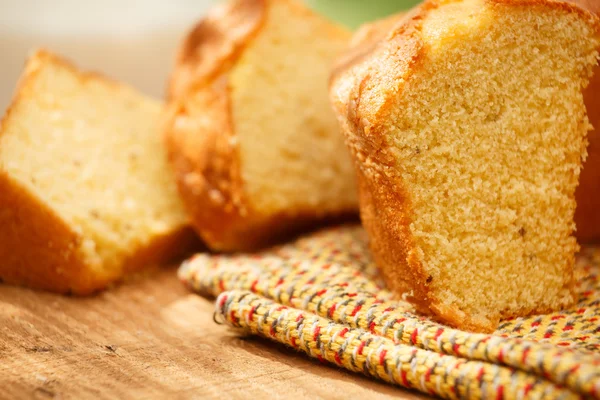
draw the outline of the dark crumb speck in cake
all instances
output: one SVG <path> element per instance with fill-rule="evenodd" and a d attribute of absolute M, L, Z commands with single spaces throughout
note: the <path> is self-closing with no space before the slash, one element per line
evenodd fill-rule
<path fill-rule="evenodd" d="M 433 276 L 429 275 L 426 281 L 427 283 L 431 283 L 433 279 Z"/>
<path fill-rule="evenodd" d="M 118 346 L 114 345 L 104 345 L 105 349 L 113 353 L 116 353 L 118 349 Z"/>
<path fill-rule="evenodd" d="M 525 228 L 521 227 L 518 232 L 520 233 L 518 234 L 522 237 L 524 237 L 526 233 L 526 232 Z"/>
<path fill-rule="evenodd" d="M 30 348 L 25 349 L 29 352 L 42 353 L 46 353 L 52 351 L 52 347 L 48 346 L 34 346 Z"/>

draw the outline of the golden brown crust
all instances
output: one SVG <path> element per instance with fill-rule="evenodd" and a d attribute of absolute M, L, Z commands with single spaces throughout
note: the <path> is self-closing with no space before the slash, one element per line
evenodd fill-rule
<path fill-rule="evenodd" d="M 247 228 L 238 222 L 250 213 L 249 205 L 244 196 L 243 184 L 239 170 L 237 148 L 235 144 L 230 109 L 227 77 L 221 76 L 206 87 L 181 101 L 177 101 L 171 104 L 166 119 L 165 137 L 169 160 L 174 170 L 179 190 L 193 225 L 211 247 L 220 250 L 228 250 L 237 243 L 244 240 Z M 204 118 L 193 118 L 199 111 L 203 113 Z M 253 225 L 246 217 L 246 225 Z"/>
<path fill-rule="evenodd" d="M 600 65 L 594 69 L 594 74 L 588 86 L 584 92 L 584 98 L 590 122 L 595 129 L 588 134 L 589 145 L 587 150 L 588 154 L 581 173 L 579 186 L 576 192 L 577 207 L 575 214 L 575 220 L 577 228 L 576 237 L 580 243 L 600 243 L 600 237 Z M 600 2 L 596 0 L 569 0 L 579 5 L 600 16 Z"/>
<path fill-rule="evenodd" d="M 446 305 L 436 297 L 429 286 L 428 279 L 420 261 L 419 250 L 415 245 L 409 229 L 412 216 L 410 195 L 395 170 L 395 161 L 383 132 L 394 102 L 402 90 L 400 82 L 408 80 L 412 72 L 418 68 L 424 53 L 424 44 L 420 35 L 420 24 L 430 11 L 443 4 L 459 0 L 429 0 L 414 9 L 407 15 L 401 18 L 384 21 L 380 29 L 372 26 L 362 39 L 353 43 L 354 47 L 331 73 L 331 99 L 344 131 L 356 165 L 359 187 L 361 218 L 370 238 L 370 244 L 375 259 L 391 288 L 398 293 L 408 294 L 408 298 L 420 312 L 431 314 L 445 323 L 477 331 L 493 331 L 501 318 L 510 315 L 492 315 L 481 318 L 468 315 L 457 308 Z M 495 5 L 526 5 L 545 4 L 579 13 L 598 23 L 589 12 L 568 4 L 543 0 L 485 0 Z M 393 27 L 386 35 L 382 33 L 386 27 Z"/>
<path fill-rule="evenodd" d="M 110 280 L 94 277 L 79 250 L 82 238 L 70 229 L 67 223 L 46 206 L 40 203 L 0 168 L 0 243 L 0 279 L 6 283 L 24 285 L 29 287 L 65 293 L 88 294 L 107 285 Z M 7 123 L 27 84 L 40 71 L 37 62 L 58 62 L 72 69 L 71 64 L 44 50 L 37 50 L 31 57 L 17 85 L 13 99 L 0 123 L 0 137 L 4 132 L 3 125 Z"/>
<path fill-rule="evenodd" d="M 175 99 L 185 94 L 191 87 L 201 85 L 209 82 L 228 71 L 239 55 L 248 44 L 252 37 L 259 29 L 266 15 L 267 0 L 236 0 L 216 6 L 188 33 L 178 53 L 173 73 L 168 84 L 167 97 L 171 99 Z"/>
<path fill-rule="evenodd" d="M 241 242 L 251 249 L 263 241 L 261 235 L 249 235 L 254 225 L 249 203 L 245 198 L 240 171 L 238 150 L 236 146 L 230 106 L 229 84 L 227 74 L 244 49 L 261 26 L 266 15 L 267 2 L 263 0 L 238 0 L 215 8 L 189 33 L 180 50 L 170 82 L 169 96 L 171 100 L 165 121 L 165 140 L 170 162 L 174 170 L 180 193 L 195 228 L 211 248 L 224 251 L 242 249 Z M 204 114 L 202 119 L 193 118 L 199 113 Z"/>
<path fill-rule="evenodd" d="M 376 121 L 384 120 L 392 105 L 392 96 L 375 87 L 396 87 L 394 80 L 408 75 L 413 65 L 419 61 L 423 45 L 417 30 L 420 20 L 432 6 L 426 3 L 410 12 L 407 16 L 399 19 L 397 24 L 389 20 L 383 22 L 385 26 L 394 26 L 394 30 L 386 36 L 376 27 L 371 27 L 376 35 L 365 35 L 363 41 L 355 42 L 356 49 L 333 73 L 331 83 L 333 103 L 347 137 L 347 143 L 355 160 L 359 193 L 361 219 L 369 235 L 371 248 L 375 259 L 391 289 L 397 293 L 407 294 L 408 298 L 420 312 L 432 314 L 431 299 L 426 276 L 423 270 L 409 227 L 411 220 L 411 199 L 402 181 L 395 173 L 395 160 Z M 357 79 L 347 93 L 338 92 L 337 83 L 339 79 Z M 370 60 L 384 53 L 389 62 L 371 64 Z M 374 42 L 375 38 L 383 38 L 387 40 L 379 44 Z M 401 35 L 402 41 L 394 40 Z"/>
<path fill-rule="evenodd" d="M 64 293 L 88 294 L 107 285 L 112 277 L 101 277 L 93 273 L 79 249 L 83 238 L 76 233 L 58 216 L 50 209 L 36 200 L 23 188 L 0 171 L 0 227 L 0 261 L 0 277 L 4 282 Z"/>
<path fill-rule="evenodd" d="M 131 255 L 120 269 L 105 271 L 97 260 L 89 260 L 80 248 L 85 238 L 74 230 L 47 205 L 39 200 L 25 187 L 11 178 L 0 166 L 0 261 L 0 281 L 8 283 L 57 292 L 84 295 L 90 294 L 105 288 L 111 284 L 124 278 L 124 274 L 133 272 L 154 264 L 168 262 L 199 246 L 198 241 L 190 227 L 182 226 L 172 232 L 152 238 L 151 242 L 138 249 L 131 249 Z M 111 80 L 93 72 L 80 71 L 70 62 L 45 50 L 37 50 L 30 57 L 19 81 L 12 101 L 0 123 L 0 137 L 4 134 L 3 125 L 9 124 L 16 107 L 21 98 L 30 94 L 29 84 L 41 70 L 40 66 L 49 63 L 58 64 L 68 69 L 81 80 L 96 79 L 113 86 L 117 90 L 133 90 L 127 86 Z"/>
<path fill-rule="evenodd" d="M 408 295 L 407 300 L 414 304 L 417 310 L 423 313 L 431 314 L 429 309 L 430 303 L 427 278 L 415 253 L 415 247 L 408 227 L 410 223 L 410 217 L 404 210 L 410 207 L 408 194 L 400 188 L 396 191 L 387 191 L 390 181 L 383 175 L 357 167 L 357 173 L 361 210 L 361 220 L 369 235 L 369 241 L 375 262 L 381 269 L 389 288 L 394 292 Z M 390 268 L 390 266 L 406 266 L 406 268 Z M 372 174 L 369 178 L 366 174 Z"/>
<path fill-rule="evenodd" d="M 29 192 L 0 170 L 0 227 L 0 261 L 0 282 L 19 285 L 61 293 L 88 295 L 105 288 L 111 284 L 125 278 L 126 274 L 132 273 L 153 265 L 160 265 L 176 259 L 199 247 L 199 243 L 190 227 L 184 227 L 174 232 L 155 238 L 147 246 L 133 253 L 131 258 L 125 262 L 123 271 L 103 274 L 96 266 L 91 266 L 80 249 L 83 237 L 71 229 L 69 225 L 44 204 L 35 199 Z"/>
<path fill-rule="evenodd" d="M 240 171 L 240 159 L 232 116 L 228 73 L 240 55 L 260 30 L 270 6 L 274 0 L 237 0 L 201 21 L 184 42 L 171 78 L 170 90 L 171 100 L 165 120 L 164 131 L 170 162 L 175 172 L 179 190 L 194 227 L 210 248 L 219 251 L 243 251 L 256 249 L 264 246 L 283 234 L 300 230 L 325 217 L 321 211 L 309 208 L 265 215 L 253 208 L 251 202 L 247 197 Z M 286 0 L 294 13 L 314 17 L 313 13 L 293 1 Z M 339 210 L 339 216 L 353 214 L 355 209 Z M 332 26 L 331 35 L 347 34 Z"/>
<path fill-rule="evenodd" d="M 295 210 L 291 214 L 262 215 L 254 209 L 246 196 L 240 172 L 239 157 L 232 125 L 227 82 L 226 76 L 214 80 L 210 85 L 181 101 L 172 102 L 165 120 L 165 138 L 169 160 L 174 171 L 180 193 L 195 229 L 213 250 L 224 251 L 238 251 L 251 250 L 265 246 L 271 242 L 272 238 L 291 231 L 297 231 L 313 224 L 315 219 L 324 217 L 316 210 Z M 354 210 L 340 210 L 340 217 L 353 214 Z M 203 118 L 194 118 L 199 112 L 203 113 Z"/>

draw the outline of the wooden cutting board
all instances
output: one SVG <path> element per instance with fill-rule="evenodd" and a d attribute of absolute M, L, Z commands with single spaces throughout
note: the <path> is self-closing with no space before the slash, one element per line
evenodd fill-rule
<path fill-rule="evenodd" d="M 358 398 L 363 400 L 376 398 L 421 399 L 421 395 L 320 363 L 275 343 L 254 337 L 244 337 L 226 327 L 213 323 L 213 303 L 186 290 L 176 278 L 175 269 L 165 269 L 90 298 L 67 297 L 8 286 L 0 284 L 0 399 L 165 398 L 192 398 L 339 399 Z"/>

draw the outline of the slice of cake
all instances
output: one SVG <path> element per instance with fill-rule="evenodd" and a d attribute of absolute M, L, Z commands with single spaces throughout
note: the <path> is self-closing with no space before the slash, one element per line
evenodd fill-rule
<path fill-rule="evenodd" d="M 194 28 L 183 43 L 170 84 L 170 110 L 166 131 L 166 141 L 181 193 L 196 230 L 212 249 L 225 251 L 254 249 L 280 237 L 283 233 L 324 218 L 357 212 L 358 207 L 353 168 L 328 99 L 328 77 L 333 60 L 348 45 L 349 33 L 308 10 L 302 4 L 289 0 L 238 0 L 219 6 Z"/>
<path fill-rule="evenodd" d="M 431 313 L 446 323 L 467 329 L 492 331 L 501 318 L 559 309 L 573 303 L 573 262 L 577 245 L 573 235 L 576 188 L 590 128 L 582 94 L 597 61 L 600 44 L 600 22 L 591 13 L 565 3 L 546 0 L 433 0 L 426 2 L 393 27 L 380 42 L 351 60 L 345 59 L 332 78 L 330 95 L 357 165 L 362 219 L 370 237 L 372 250 L 390 288 L 405 295 L 423 312 Z"/>
<path fill-rule="evenodd" d="M 580 243 L 600 243 L 600 65 L 594 69 L 594 74 L 589 85 L 584 92 L 584 98 L 590 122 L 594 129 L 589 133 L 589 145 L 587 149 L 588 154 L 581 172 L 580 183 L 576 191 L 577 208 L 575 213 L 576 231 L 576 237 Z M 600 0 L 571 0 L 599 16 L 600 16 Z"/>
<path fill-rule="evenodd" d="M 137 93 L 130 88 L 91 73 L 81 72 L 67 62 L 45 51 L 37 51 L 28 61 L 12 103 L 2 121 L 0 130 L 0 279 L 8 283 L 25 285 L 59 292 L 90 293 L 122 277 L 125 273 L 166 260 L 185 250 L 193 238 L 163 149 L 159 126 L 162 104 Z"/>

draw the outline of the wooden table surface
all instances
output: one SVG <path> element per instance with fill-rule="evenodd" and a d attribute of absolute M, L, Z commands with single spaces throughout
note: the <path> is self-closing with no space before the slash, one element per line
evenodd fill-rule
<path fill-rule="evenodd" d="M 165 398 L 202 398 L 313 399 L 317 398 L 338 399 L 356 398 L 361 399 L 421 399 L 420 395 L 327 365 L 322 364 L 273 342 L 254 337 L 242 337 L 239 333 L 213 323 L 213 303 L 186 290 L 177 280 L 174 269 L 162 269 L 145 278 L 140 278 L 94 297 L 74 298 L 0 285 L 0 399 Z"/>

